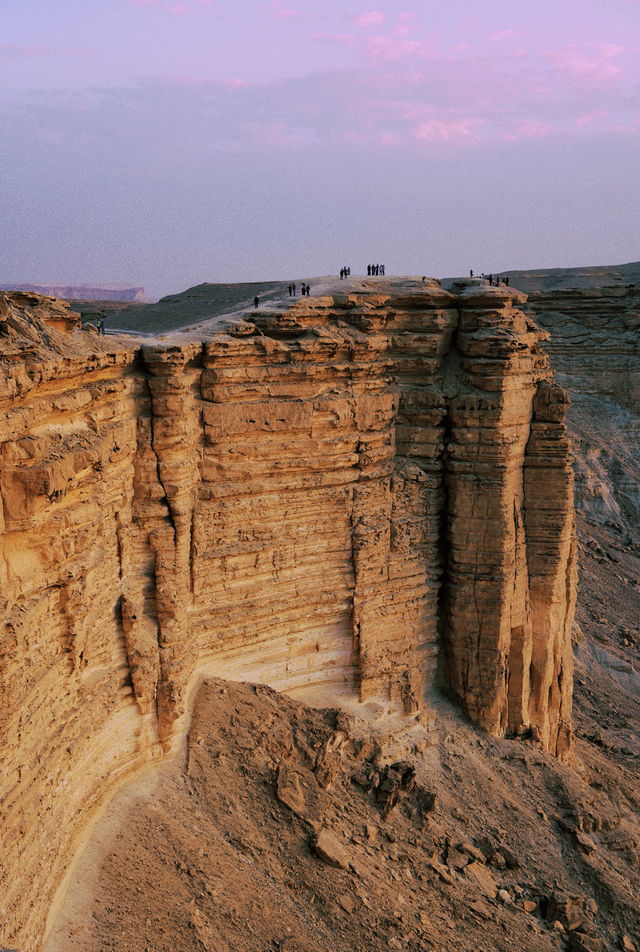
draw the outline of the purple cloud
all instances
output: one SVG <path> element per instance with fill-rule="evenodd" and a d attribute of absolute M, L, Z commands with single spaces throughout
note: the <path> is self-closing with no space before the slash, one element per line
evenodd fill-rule
<path fill-rule="evenodd" d="M 298 19 L 300 16 L 300 12 L 294 8 L 285 7 L 283 3 L 279 2 L 273 2 L 269 11 L 271 15 L 277 19 L 282 21 Z"/>
<path fill-rule="evenodd" d="M 215 0 L 129 0 L 135 7 L 141 7 L 154 8 L 167 11 L 174 14 L 184 15 L 194 8 L 211 6 Z"/>
<path fill-rule="evenodd" d="M 354 21 L 357 26 L 362 29 L 372 26 L 381 24 L 385 22 L 387 18 L 383 12 L 377 10 L 373 10 L 354 16 Z"/>
<path fill-rule="evenodd" d="M 622 77 L 622 69 L 613 61 L 626 51 L 624 47 L 613 44 L 606 44 L 599 46 L 592 44 L 579 46 L 573 44 L 563 49 L 555 51 L 542 53 L 541 57 L 552 65 L 559 74 L 569 81 L 580 84 L 596 85 L 607 84 Z"/>
<path fill-rule="evenodd" d="M 494 31 L 487 36 L 487 41 L 491 43 L 497 43 L 507 39 L 510 39 L 521 35 L 521 33 L 512 29 L 504 29 L 500 30 Z"/>

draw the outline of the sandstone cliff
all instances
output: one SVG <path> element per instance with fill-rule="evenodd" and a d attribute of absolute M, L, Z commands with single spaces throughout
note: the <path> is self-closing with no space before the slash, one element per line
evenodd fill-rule
<path fill-rule="evenodd" d="M 362 698 L 383 697 L 415 712 L 430 689 L 444 677 L 472 719 L 495 734 L 532 733 L 562 758 L 570 754 L 572 664 L 570 638 L 576 581 L 571 459 L 564 424 L 566 396 L 553 381 L 540 341 L 543 335 L 521 309 L 526 297 L 511 289 L 461 285 L 451 294 L 432 282 L 408 288 L 306 299 L 285 311 L 258 311 L 201 342 L 177 337 L 149 345 L 82 332 L 66 306 L 32 295 L 8 295 L 0 314 L 2 428 L 0 435 L 1 714 L 3 942 L 37 949 L 52 898 L 90 817 L 122 777 L 176 745 L 194 688 L 205 673 L 264 682 L 289 692 L 326 682 Z"/>
<path fill-rule="evenodd" d="M 638 485 L 638 470 L 640 463 L 638 406 L 640 402 L 640 283 L 607 283 L 598 288 L 569 288 L 535 292 L 529 295 L 527 310 L 550 334 L 545 346 L 558 380 L 570 391 L 572 403 L 569 420 L 577 457 L 575 499 L 577 508 L 592 519 L 609 522 L 634 534 L 640 521 L 640 491 Z"/>

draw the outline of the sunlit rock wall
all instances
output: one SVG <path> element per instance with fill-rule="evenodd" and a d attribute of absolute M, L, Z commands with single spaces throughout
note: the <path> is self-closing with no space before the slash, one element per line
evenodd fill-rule
<path fill-rule="evenodd" d="M 90 819 L 122 778 L 176 746 L 196 683 L 207 672 L 266 682 L 288 692 L 330 685 L 339 693 L 392 700 L 408 712 L 421 708 L 426 692 L 444 677 L 474 721 L 499 735 L 532 732 L 555 754 L 569 755 L 571 727 L 571 658 L 569 632 L 576 595 L 571 461 L 564 428 L 565 394 L 551 379 L 537 329 L 518 309 L 525 299 L 512 290 L 461 286 L 454 295 L 427 281 L 409 294 L 358 294 L 299 301 L 286 312 L 256 312 L 202 343 L 174 339 L 145 347 L 79 330 L 75 316 L 64 305 L 33 295 L 9 295 L 0 305 L 0 495 L 1 666 L 0 687 L 2 834 L 0 935 L 4 944 L 37 950 L 54 895 Z"/>

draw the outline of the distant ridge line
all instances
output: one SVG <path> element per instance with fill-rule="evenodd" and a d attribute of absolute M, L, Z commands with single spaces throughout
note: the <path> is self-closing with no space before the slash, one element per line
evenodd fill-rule
<path fill-rule="evenodd" d="M 89 285 L 18 283 L 4 282 L 0 284 L 0 290 L 27 292 L 31 291 L 36 293 L 68 300 L 117 301 L 148 303 L 144 287 L 103 285 L 99 286 Z"/>

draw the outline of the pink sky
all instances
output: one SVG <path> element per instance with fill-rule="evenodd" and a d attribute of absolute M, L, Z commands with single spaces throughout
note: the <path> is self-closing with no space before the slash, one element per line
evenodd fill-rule
<path fill-rule="evenodd" d="M 302 194 L 307 215 L 323 221 L 336 165 L 344 170 L 345 182 L 368 176 L 380 183 L 370 208 L 354 210 L 370 230 L 334 249 L 339 268 L 343 251 L 368 261 L 371 240 L 388 243 L 387 259 L 399 245 L 393 228 L 385 239 L 385 218 L 395 219 L 379 189 L 390 180 L 399 205 L 410 201 L 410 192 L 396 194 L 401 169 L 409 189 L 422 180 L 426 192 L 448 163 L 453 204 L 466 194 L 470 213 L 485 219 L 495 268 L 612 261 L 640 257 L 632 243 L 638 210 L 636 179 L 627 181 L 627 203 L 619 201 L 626 169 L 640 158 L 640 4 L 634 0 L 585 0 L 580 6 L 562 1 L 498 0 L 482 7 L 467 0 L 422 4 L 263 0 L 95 0 L 85 3 L 10 0 L 0 8 L 0 124 L 10 188 L 2 200 L 16 233 L 0 279 L 120 280 L 123 276 L 161 291 L 179 288 L 195 277 L 194 244 L 203 267 L 212 257 L 200 255 L 206 241 L 226 278 L 284 276 L 292 258 L 302 268 L 299 240 L 289 241 L 291 208 L 280 208 L 273 195 Z M 581 225 L 571 252 L 548 217 L 563 214 L 550 194 L 531 206 L 534 222 L 522 222 L 517 261 L 509 261 L 515 245 L 501 223 L 489 223 L 495 194 L 521 196 L 529 190 L 532 175 L 519 155 L 537 149 L 547 177 L 569 183 Z M 473 251 L 463 233 L 433 247 L 420 218 L 411 224 L 395 270 L 434 258 L 432 272 L 461 270 Z M 38 204 L 74 232 L 108 225 L 102 252 L 95 241 L 60 240 L 57 247 L 33 233 Z M 335 270 L 330 243 L 309 238 L 307 253 L 320 270 Z M 62 198 L 73 187 L 84 194 L 92 215 L 69 220 L 71 204 Z M 133 260 L 126 235 L 142 235 L 150 227 L 144 262 Z M 206 228 L 199 211 L 201 205 L 225 209 L 224 221 Z M 233 155 L 252 181 L 233 195 Z M 477 183 L 489 181 L 492 168 L 503 180 L 487 187 L 482 204 Z M 253 206 L 262 223 L 248 235 L 245 222 Z M 265 159 L 276 163 L 271 192 L 264 178 Z M 599 183 L 597 193 L 579 188 L 581 175 L 585 183 Z M 183 222 L 191 217 L 198 223 L 191 238 Z M 114 210 L 120 201 L 130 212 L 120 220 Z M 550 235 L 541 260 L 541 233 Z M 246 271 L 262 261 L 260 275 Z"/>

